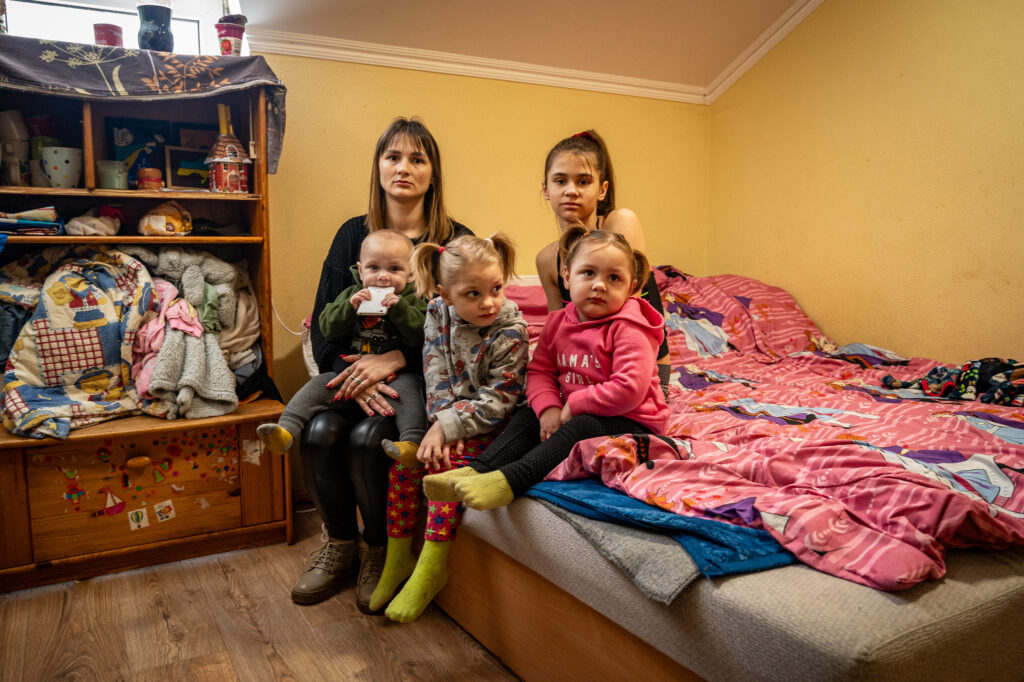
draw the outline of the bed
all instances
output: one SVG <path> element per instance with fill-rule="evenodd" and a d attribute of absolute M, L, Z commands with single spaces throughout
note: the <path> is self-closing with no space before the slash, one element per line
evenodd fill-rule
<path fill-rule="evenodd" d="M 626 436 L 582 442 L 537 491 L 502 510 L 466 513 L 450 566 L 450 581 L 436 603 L 525 679 L 670 677 L 674 679 L 1023 679 L 1024 670 L 1024 459 L 1024 369 L 1010 359 L 988 359 L 956 368 L 862 344 L 839 346 L 821 332 L 784 290 L 739 276 L 693 277 L 665 267 L 658 270 L 673 363 L 672 418 L 665 439 Z M 671 537 L 613 515 L 591 514 L 585 493 L 565 504 L 562 491 L 597 482 L 607 491 L 651 510 L 712 527 L 743 529 L 774 545 L 752 550 L 729 546 L 741 560 L 709 561 L 681 549 L 688 528 Z M 544 322 L 543 296 L 537 286 L 509 287 L 536 334 Z"/>

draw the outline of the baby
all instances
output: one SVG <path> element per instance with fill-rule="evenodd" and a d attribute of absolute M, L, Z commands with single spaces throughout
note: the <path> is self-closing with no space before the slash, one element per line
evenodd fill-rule
<path fill-rule="evenodd" d="M 423 348 L 426 301 L 416 295 L 410 266 L 413 244 L 409 238 L 397 231 L 385 229 L 371 232 L 362 241 L 359 260 L 352 270 L 357 283 L 343 291 L 335 301 L 325 307 L 319 319 L 321 331 L 328 340 L 349 339 L 351 354 L 379 354 L 397 349 L 416 357 Z M 360 409 L 350 401 L 339 402 L 330 384 L 339 374 L 333 371 L 319 374 L 304 385 L 289 402 L 277 423 L 261 424 L 256 432 L 265 446 L 277 455 L 286 452 L 311 418 L 325 409 Z M 422 374 L 418 371 L 400 372 L 389 385 L 401 396 L 400 400 L 381 394 L 394 412 L 399 433 L 398 448 L 415 452 L 427 429 Z M 373 306 L 373 293 L 368 287 L 392 289 L 380 299 L 377 314 L 359 313 L 361 306 Z"/>

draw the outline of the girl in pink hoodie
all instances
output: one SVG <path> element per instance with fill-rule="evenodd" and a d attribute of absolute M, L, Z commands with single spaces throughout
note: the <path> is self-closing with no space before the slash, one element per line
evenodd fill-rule
<path fill-rule="evenodd" d="M 577 442 L 588 438 L 626 433 L 662 433 L 670 413 L 659 385 L 656 359 L 664 334 L 664 318 L 648 302 L 636 297 L 651 271 L 645 255 L 633 249 L 621 235 L 606 231 L 587 231 L 581 226 L 568 229 L 559 242 L 562 266 L 561 275 L 568 287 L 572 303 L 550 314 L 528 367 L 526 392 L 530 406 L 518 409 L 501 435 L 467 467 L 424 477 L 424 492 L 429 499 L 437 502 L 460 501 L 475 509 L 489 509 L 508 505 L 565 459 Z"/>

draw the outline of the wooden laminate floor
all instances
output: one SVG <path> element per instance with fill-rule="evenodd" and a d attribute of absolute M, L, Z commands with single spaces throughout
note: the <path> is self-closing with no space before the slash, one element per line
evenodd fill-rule
<path fill-rule="evenodd" d="M 352 585 L 327 602 L 311 606 L 294 605 L 289 595 L 292 584 L 305 567 L 309 553 L 319 547 L 319 520 L 315 512 L 296 514 L 296 542 L 234 552 L 0 595 L 0 680 L 352 680 L 515 680 L 515 676 L 433 605 L 415 623 L 402 625 L 380 616 L 365 616 L 356 609 Z"/>

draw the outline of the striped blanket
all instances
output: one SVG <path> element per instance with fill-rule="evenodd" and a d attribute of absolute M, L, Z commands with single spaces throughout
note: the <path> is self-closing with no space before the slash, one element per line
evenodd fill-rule
<path fill-rule="evenodd" d="M 596 475 L 608 486 L 655 506 L 681 514 L 765 529 L 800 560 L 820 570 L 875 588 L 895 590 L 944 575 L 946 549 L 964 547 L 1004 548 L 1024 543 L 1024 409 L 977 402 L 952 401 L 930 396 L 917 389 L 890 389 L 882 385 L 885 374 L 906 381 L 925 375 L 940 364 L 923 358 L 903 358 L 863 343 L 839 347 L 817 328 L 785 291 L 739 276 L 687 277 L 671 270 L 662 290 L 674 372 L 670 403 L 674 413 L 667 431 L 673 442 L 624 436 L 594 439 L 578 444 L 569 459 L 548 476 L 555 481 Z"/>

